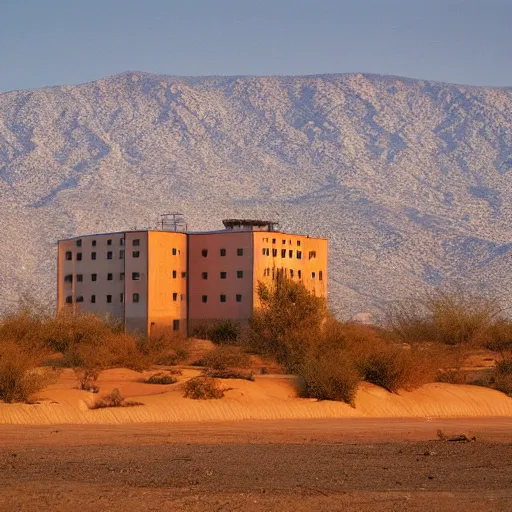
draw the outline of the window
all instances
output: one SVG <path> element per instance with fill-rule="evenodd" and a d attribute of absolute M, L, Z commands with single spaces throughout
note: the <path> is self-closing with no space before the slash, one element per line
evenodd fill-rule
<path fill-rule="evenodd" d="M 133 239 L 132 244 L 134 246 L 140 246 L 140 239 Z"/>
<path fill-rule="evenodd" d="M 243 256 L 243 248 L 238 248 L 237 251 L 237 256 Z"/>
<path fill-rule="evenodd" d="M 121 273 L 120 274 L 120 279 L 121 281 L 125 280 L 125 273 L 123 272 Z"/>
<path fill-rule="evenodd" d="M 313 280 L 316 276 L 316 273 L 314 272 L 313 273 L 312 271 L 311 276 Z"/>
<path fill-rule="evenodd" d="M 202 253 L 202 257 L 205 257 L 206 258 L 208 254 L 208 250 L 206 249 L 204 249 L 200 252 Z"/>
<path fill-rule="evenodd" d="M 77 253 L 76 257 L 77 261 L 81 261 L 82 259 L 82 253 L 80 252 L 81 253 Z"/>
<path fill-rule="evenodd" d="M 112 303 L 112 295 L 106 295 L 106 302 L 108 303 Z"/>
<path fill-rule="evenodd" d="M 236 302 L 241 302 L 242 300 L 242 296 L 241 294 L 237 294 L 236 297 Z"/>
<path fill-rule="evenodd" d="M 81 274 L 77 274 L 76 277 L 77 282 L 83 282 L 83 275 Z"/>
<path fill-rule="evenodd" d="M 202 272 L 202 279 L 204 280 L 208 279 L 208 273 L 206 272 Z"/>
<path fill-rule="evenodd" d="M 292 269 L 290 269 L 290 277 L 293 278 L 294 276 L 294 270 Z"/>
<path fill-rule="evenodd" d="M 91 274 L 91 281 L 95 282 L 96 280 L 97 282 L 97 274 L 93 273 L 95 274 Z"/>
<path fill-rule="evenodd" d="M 293 250 L 289 250 L 289 258 L 293 258 Z"/>
<path fill-rule="evenodd" d="M 301 246 L 301 241 L 299 240 L 297 240 L 297 246 Z"/>
<path fill-rule="evenodd" d="M 202 295 L 202 303 L 207 303 L 208 299 L 208 296 L 206 295 Z"/>
<path fill-rule="evenodd" d="M 177 255 L 177 250 L 178 249 L 174 248 L 172 250 L 172 255 Z"/>
<path fill-rule="evenodd" d="M 125 255 L 125 251 L 124 250 L 120 250 L 119 253 L 119 259 L 124 259 Z"/>
<path fill-rule="evenodd" d="M 237 273 L 237 277 L 238 279 L 243 278 L 243 272 L 242 270 L 238 270 Z"/>
<path fill-rule="evenodd" d="M 297 259 L 302 259 L 302 251 L 297 251 L 296 256 L 297 254 Z"/>
<path fill-rule="evenodd" d="M 284 258 L 286 257 L 286 249 L 282 249 L 281 252 L 281 257 Z"/>
<path fill-rule="evenodd" d="M 91 295 L 90 302 L 92 303 L 96 303 L 96 297 L 95 295 Z"/>
<path fill-rule="evenodd" d="M 302 271 L 300 270 L 298 270 L 298 278 L 301 279 L 302 277 Z"/>
<path fill-rule="evenodd" d="M 107 280 L 113 280 L 113 275 L 112 273 L 108 273 L 107 276 Z"/>
<path fill-rule="evenodd" d="M 109 246 L 112 245 L 112 239 L 108 239 L 107 241 L 107 245 Z"/>
<path fill-rule="evenodd" d="M 95 247 L 97 243 L 96 240 L 92 240 L 92 244 L 90 244 L 94 247 Z"/>
<path fill-rule="evenodd" d="M 72 296 L 67 296 L 65 301 L 67 304 L 71 304 L 72 302 Z"/>
<path fill-rule="evenodd" d="M 81 247 L 82 245 L 82 240 L 80 239 L 76 241 L 76 245 L 77 247 Z"/>
<path fill-rule="evenodd" d="M 263 238 L 263 242 L 266 243 L 268 243 L 268 237 L 264 237 L 266 238 Z"/>
<path fill-rule="evenodd" d="M 173 301 L 177 301 L 178 295 L 177 293 L 173 293 Z"/>
<path fill-rule="evenodd" d="M 120 240 L 120 246 L 124 246 L 125 244 L 125 240 L 126 239 L 122 238 Z"/>
<path fill-rule="evenodd" d="M 172 272 L 172 278 L 175 279 L 177 278 L 177 272 L 178 271 L 174 270 Z"/>
<path fill-rule="evenodd" d="M 274 237 L 272 240 L 272 244 L 275 244 L 276 243 L 276 239 Z"/>
<path fill-rule="evenodd" d="M 138 252 L 140 251 L 132 251 L 132 257 L 135 258 L 139 258 L 140 253 Z"/>
<path fill-rule="evenodd" d="M 132 272 L 132 280 L 139 280 L 140 278 L 140 273 L 138 272 Z"/>
<path fill-rule="evenodd" d="M 173 321 L 173 329 L 174 331 L 178 331 L 179 329 L 179 325 L 180 321 L 176 319 L 174 320 Z"/>
<path fill-rule="evenodd" d="M 221 248 L 220 251 L 220 256 L 226 256 L 226 250 L 225 248 Z"/>
<path fill-rule="evenodd" d="M 120 293 L 120 302 L 123 303 L 124 303 L 124 293 Z"/>
<path fill-rule="evenodd" d="M 265 256 L 266 254 L 266 249 L 264 248 L 262 248 L 262 255 Z"/>
<path fill-rule="evenodd" d="M 107 254 L 107 259 L 111 260 L 112 259 L 112 255 L 113 255 L 112 251 L 108 251 Z"/>
<path fill-rule="evenodd" d="M 220 278 L 222 279 L 226 279 L 227 277 L 227 272 L 220 272 Z"/>
<path fill-rule="evenodd" d="M 182 271 L 184 272 L 181 272 L 181 276 L 182 278 L 186 278 L 187 274 L 186 271 Z"/>
<path fill-rule="evenodd" d="M 220 301 L 221 303 L 225 303 L 226 301 L 226 295 L 222 294 L 220 296 Z"/>
<path fill-rule="evenodd" d="M 91 260 L 96 260 L 96 252 L 91 252 Z"/>
<path fill-rule="evenodd" d="M 282 244 L 286 244 L 286 240 L 283 239 L 282 242 Z"/>
<path fill-rule="evenodd" d="M 277 251 L 279 250 L 275 249 L 272 249 L 272 255 L 273 257 L 277 257 Z"/>
<path fill-rule="evenodd" d="M 309 259 L 316 258 L 316 251 L 310 251 L 309 254 Z"/>
<path fill-rule="evenodd" d="M 139 293 L 133 293 L 132 296 L 132 302 L 135 303 L 139 303 Z"/>
<path fill-rule="evenodd" d="M 78 303 L 82 303 L 84 301 L 83 296 L 79 296 L 76 298 L 76 302 Z"/>
<path fill-rule="evenodd" d="M 73 276 L 71 274 L 64 276 L 64 282 L 71 283 L 72 283 L 73 280 Z"/>
<path fill-rule="evenodd" d="M 319 271 L 319 273 L 318 277 L 320 281 L 323 280 L 323 271 Z"/>
<path fill-rule="evenodd" d="M 72 260 L 72 253 L 71 251 L 67 251 L 65 255 L 65 259 L 68 261 Z"/>

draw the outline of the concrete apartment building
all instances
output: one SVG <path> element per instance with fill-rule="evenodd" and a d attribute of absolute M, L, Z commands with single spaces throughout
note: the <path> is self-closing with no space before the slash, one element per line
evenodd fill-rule
<path fill-rule="evenodd" d="M 319 296 L 327 296 L 327 239 L 286 233 L 275 230 L 276 223 L 261 221 L 233 219 L 224 221 L 225 230 L 202 232 L 177 231 L 175 223 L 173 229 L 129 231 L 90 235 L 58 241 L 58 310 L 68 307 L 86 312 L 109 315 L 122 320 L 127 331 L 138 331 L 146 335 L 166 328 L 188 335 L 200 323 L 224 320 L 246 322 L 258 304 L 258 282 L 270 283 L 281 272 L 289 278 L 303 283 L 307 289 Z"/>

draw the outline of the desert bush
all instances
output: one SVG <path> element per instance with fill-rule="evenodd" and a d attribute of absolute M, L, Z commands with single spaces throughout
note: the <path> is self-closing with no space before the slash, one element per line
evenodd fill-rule
<path fill-rule="evenodd" d="M 250 359 L 248 355 L 242 351 L 241 347 L 219 346 L 213 350 L 204 355 L 203 358 L 196 362 L 196 366 L 203 366 L 209 369 L 218 370 L 226 370 L 236 368 L 247 368 L 250 364 Z"/>
<path fill-rule="evenodd" d="M 144 405 L 143 403 L 134 401 L 128 401 L 123 397 L 118 388 L 115 388 L 110 394 L 106 395 L 101 399 L 94 402 L 90 408 L 93 409 L 98 409 L 114 407 L 131 407 L 135 406 Z"/>
<path fill-rule="evenodd" d="M 494 388 L 512 397 L 512 359 L 505 359 L 497 363 L 494 373 Z"/>
<path fill-rule="evenodd" d="M 175 365 L 185 360 L 189 357 L 189 353 L 190 341 L 171 331 L 164 331 L 163 333 L 145 338 L 140 338 L 137 342 L 138 349 L 152 364 L 167 365 Z"/>
<path fill-rule="evenodd" d="M 509 319 L 498 318 L 493 324 L 489 330 L 489 335 L 485 347 L 490 350 L 499 354 L 504 361 L 508 357 L 512 356 L 512 323 Z"/>
<path fill-rule="evenodd" d="M 96 383 L 99 376 L 100 371 L 96 368 L 88 368 L 84 369 L 80 368 L 75 368 L 75 373 L 79 381 L 80 389 L 94 393 L 99 393 L 99 388 Z"/>
<path fill-rule="evenodd" d="M 234 344 L 237 342 L 240 330 L 239 325 L 229 320 L 224 321 L 218 321 L 204 322 L 196 326 L 193 333 L 194 337 L 201 339 L 209 340 L 217 344 Z"/>
<path fill-rule="evenodd" d="M 361 377 L 349 355 L 345 352 L 340 350 L 335 353 L 319 352 L 304 360 L 301 364 L 298 372 L 303 380 L 303 387 L 300 393 L 301 397 L 315 398 L 322 400 L 328 400 L 343 401 L 355 407 L 355 398 L 358 386 L 361 380 Z"/>
<path fill-rule="evenodd" d="M 47 368 L 39 368 L 47 356 L 46 352 L 40 349 L 34 347 L 28 348 L 21 346 L 17 343 L 4 340 L 0 342 L 0 399 L 8 403 L 27 401 L 31 394 L 41 390 L 47 385 L 54 381 L 58 373 Z"/>
<path fill-rule="evenodd" d="M 243 371 L 231 369 L 224 369 L 220 370 L 209 368 L 205 368 L 202 373 L 207 376 L 215 379 L 219 378 L 224 379 L 239 379 L 243 380 L 254 381 L 254 375 L 252 371 Z"/>
<path fill-rule="evenodd" d="M 171 375 L 167 373 L 156 373 L 144 381 L 145 383 L 150 384 L 159 384 L 164 385 L 173 384 L 177 382 L 177 379 Z"/>
<path fill-rule="evenodd" d="M 223 397 L 225 391 L 215 379 L 205 376 L 198 376 L 200 377 L 195 377 L 187 381 L 184 386 L 184 397 L 194 399 L 219 399 Z"/>

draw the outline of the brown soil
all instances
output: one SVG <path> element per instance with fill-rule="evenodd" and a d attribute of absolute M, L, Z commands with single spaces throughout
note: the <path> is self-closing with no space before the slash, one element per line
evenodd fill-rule
<path fill-rule="evenodd" d="M 190 511 L 208 510 L 281 511 L 339 510 L 512 511 L 512 419 L 490 419 L 424 420 L 366 419 L 272 422 L 249 421 L 245 422 L 106 426 L 0 426 L 0 510 L 107 511 L 157 510 Z M 469 443 L 440 442 L 435 434 L 439 428 L 446 434 L 471 433 L 478 441 Z"/>

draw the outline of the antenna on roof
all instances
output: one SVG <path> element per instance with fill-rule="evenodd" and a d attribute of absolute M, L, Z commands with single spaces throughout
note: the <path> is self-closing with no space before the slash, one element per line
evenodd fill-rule
<path fill-rule="evenodd" d="M 178 212 L 169 213 L 161 214 L 160 226 L 162 231 L 185 232 L 187 231 L 188 227 L 183 214 Z"/>

